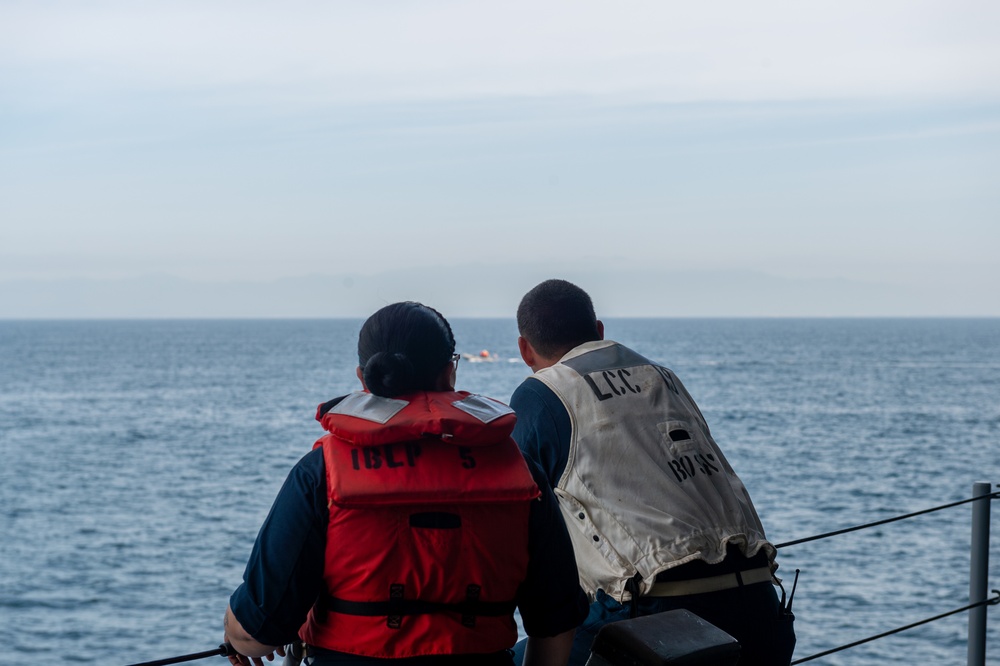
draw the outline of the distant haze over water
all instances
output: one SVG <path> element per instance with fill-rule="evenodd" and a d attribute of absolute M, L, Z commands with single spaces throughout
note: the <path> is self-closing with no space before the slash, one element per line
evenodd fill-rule
<path fill-rule="evenodd" d="M 944 282 L 921 286 L 838 278 L 792 279 L 755 271 L 673 271 L 665 269 L 634 269 L 627 264 L 609 269 L 597 261 L 598 268 L 585 270 L 533 265 L 442 267 L 390 271 L 372 274 L 320 274 L 269 280 L 202 281 L 163 275 L 108 279 L 80 278 L 0 280 L 0 319 L 271 318 L 363 317 L 383 305 L 400 300 L 417 300 L 433 306 L 450 316 L 512 317 L 521 296 L 539 281 L 553 277 L 567 278 L 590 291 L 600 316 L 693 317 L 843 317 L 1000 316 L 1000 300 L 986 283 L 963 288 Z"/>

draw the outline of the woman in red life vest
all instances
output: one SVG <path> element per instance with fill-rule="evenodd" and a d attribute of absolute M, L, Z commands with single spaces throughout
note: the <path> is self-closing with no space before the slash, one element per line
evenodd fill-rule
<path fill-rule="evenodd" d="M 516 418 L 508 406 L 485 397 L 454 390 L 458 357 L 451 326 L 435 309 L 408 301 L 384 307 L 367 320 L 359 333 L 357 374 L 363 390 L 320 404 L 316 418 L 327 432 L 291 471 L 258 535 L 241 584 L 233 594 L 225 616 L 225 639 L 240 653 L 229 658 L 233 664 L 259 664 L 287 643 L 306 644 L 305 664 L 484 665 L 512 665 L 511 649 L 518 637 L 513 611 L 518 608 L 528 638 L 525 665 L 565 665 L 575 628 L 587 614 L 587 601 L 578 583 L 571 543 L 554 497 L 541 472 L 523 458 L 510 436 Z"/>

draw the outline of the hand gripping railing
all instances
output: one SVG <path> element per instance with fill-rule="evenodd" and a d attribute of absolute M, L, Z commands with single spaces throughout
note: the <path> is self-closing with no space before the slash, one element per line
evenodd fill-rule
<path fill-rule="evenodd" d="M 994 596 L 988 598 L 988 572 L 990 517 L 990 500 L 1000 498 L 1000 492 L 991 492 L 991 483 L 979 482 L 973 484 L 972 498 L 924 510 L 774 545 L 778 549 L 865 529 L 973 502 L 972 515 L 972 533 L 970 563 L 970 592 L 968 605 L 889 631 L 803 658 L 792 661 L 792 666 L 844 650 L 961 612 L 969 611 L 968 646 L 967 666 L 986 666 L 986 606 L 1000 604 L 1000 590 L 992 590 Z"/>
<path fill-rule="evenodd" d="M 164 666 L 198 660 L 213 656 L 228 656 L 237 654 L 230 643 L 223 643 L 217 649 L 151 661 L 144 662 L 130 665 L 131 666 Z"/>

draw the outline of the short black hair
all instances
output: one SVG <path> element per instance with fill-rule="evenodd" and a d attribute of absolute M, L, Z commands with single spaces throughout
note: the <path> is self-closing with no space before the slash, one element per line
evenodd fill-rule
<path fill-rule="evenodd" d="M 567 281 L 559 279 L 550 279 L 541 283 L 529 291 L 522 299 L 517 310 L 517 322 L 519 334 L 527 340 L 538 354 L 549 358 L 559 357 L 580 344 L 600 339 L 595 311 L 590 296 L 581 288 Z"/>
<path fill-rule="evenodd" d="M 418 391 L 433 390 L 440 373 L 452 359 L 455 351 L 455 339 L 449 323 L 438 311 L 420 303 L 409 301 L 385 306 L 369 317 L 362 326 L 358 342 L 359 363 L 366 385 L 371 393 L 384 397 L 392 397 Z"/>

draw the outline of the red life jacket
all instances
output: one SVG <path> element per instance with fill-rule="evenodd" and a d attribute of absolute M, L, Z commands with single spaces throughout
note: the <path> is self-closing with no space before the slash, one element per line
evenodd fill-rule
<path fill-rule="evenodd" d="M 463 392 L 426 392 L 389 400 L 366 393 L 351 393 L 326 412 L 323 405 L 316 417 L 330 433 L 315 444 L 324 452 L 330 511 L 324 576 L 326 587 L 299 634 L 306 643 L 327 649 L 379 658 L 400 658 L 420 655 L 493 653 L 510 647 L 518 640 L 513 613 L 517 588 L 525 578 L 528 562 L 528 521 L 530 501 L 541 495 L 516 444 L 509 438 L 516 419 L 509 407 L 495 401 Z"/>

